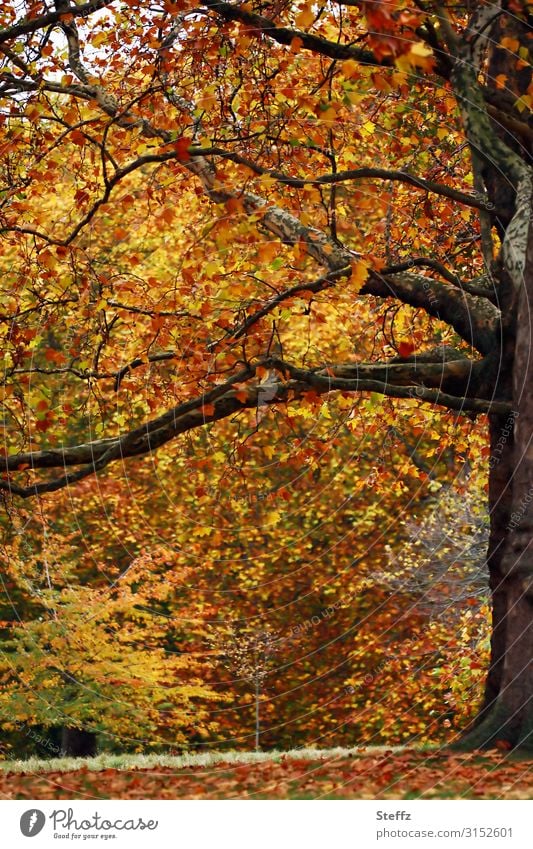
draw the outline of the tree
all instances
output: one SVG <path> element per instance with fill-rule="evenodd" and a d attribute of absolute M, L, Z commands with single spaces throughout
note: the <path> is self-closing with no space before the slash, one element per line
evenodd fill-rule
<path fill-rule="evenodd" d="M 216 654 L 227 668 L 253 687 L 254 707 L 254 744 L 256 752 L 261 750 L 260 741 L 261 731 L 260 712 L 261 694 L 271 666 L 273 656 L 277 650 L 276 643 L 276 637 L 266 628 L 262 629 L 256 628 L 252 629 L 231 625 L 227 628 L 226 639 L 221 641 L 220 635 L 215 636 L 212 644 Z"/>
<path fill-rule="evenodd" d="M 41 586 L 42 552 L 32 555 L 22 549 L 20 537 L 11 549 L 9 562 L 1 556 L 3 572 L 13 585 L 26 592 L 40 615 L 11 623 L 0 664 L 0 717 L 3 729 L 38 726 L 48 729 L 62 727 L 61 748 L 64 754 L 85 756 L 95 753 L 95 734 L 100 732 L 105 749 L 126 748 L 137 750 L 171 744 L 184 745 L 194 735 L 205 736 L 215 728 L 210 707 L 222 698 L 204 682 L 207 662 L 189 649 L 191 626 L 187 635 L 181 623 L 157 614 L 179 591 L 187 573 L 171 566 L 175 553 L 161 546 L 132 560 L 124 574 L 109 575 L 103 563 L 97 564 L 101 579 L 83 587 L 72 571 L 81 569 L 74 542 L 48 528 L 47 586 Z M 20 559 L 13 557 L 19 547 Z"/>
<path fill-rule="evenodd" d="M 470 489 L 461 493 L 449 488 L 440 491 L 433 510 L 420 521 L 410 518 L 402 522 L 409 533 L 409 541 L 396 552 L 389 546 L 390 567 L 380 577 L 393 590 L 415 593 L 420 598 L 420 605 L 431 618 L 444 618 L 449 624 L 459 620 L 469 606 L 480 608 L 488 601 L 488 579 L 485 566 L 485 553 L 488 542 L 488 518 L 485 507 L 485 501 L 475 481 L 469 481 Z"/>
<path fill-rule="evenodd" d="M 396 415 L 411 415 L 416 403 L 437 405 L 453 417 L 488 415 L 490 536 L 488 558 L 493 611 L 491 658 L 484 703 L 467 744 L 529 746 L 532 738 L 533 672 L 531 668 L 533 475 L 529 446 L 533 415 L 531 384 L 531 135 L 530 3 L 515 1 L 473 4 L 336 1 L 317 8 L 311 3 L 171 2 L 59 2 L 30 4 L 22 19 L 14 2 L 1 11 L 3 198 L 2 203 L 6 453 L 0 486 L 9 498 L 35 497 L 66 487 L 129 458 L 153 453 L 182 434 L 227 418 L 236 418 L 236 431 L 302 410 L 324 414 L 323 396 L 371 393 L 399 399 Z M 245 453 L 250 431 L 232 449 Z"/>

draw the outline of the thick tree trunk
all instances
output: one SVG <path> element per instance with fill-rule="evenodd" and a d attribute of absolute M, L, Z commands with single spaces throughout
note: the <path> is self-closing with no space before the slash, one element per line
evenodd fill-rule
<path fill-rule="evenodd" d="M 506 645 L 506 612 L 507 608 L 506 589 L 503 579 L 502 564 L 511 509 L 512 495 L 511 483 L 514 440 L 514 413 L 507 416 L 495 415 L 490 417 L 490 441 L 491 447 L 489 477 L 489 499 L 490 530 L 487 562 L 492 604 L 491 658 L 486 684 L 483 704 L 475 724 L 479 724 L 491 709 L 500 691 L 502 678 Z"/>
<path fill-rule="evenodd" d="M 61 752 L 62 756 L 82 757 L 90 757 L 96 755 L 96 735 L 92 732 L 71 727 L 63 727 L 61 737 Z"/>
<path fill-rule="evenodd" d="M 497 431 L 502 422 L 492 419 L 492 449 L 490 483 L 491 533 L 488 557 L 493 604 L 493 626 L 491 663 L 483 706 L 477 721 L 459 745 L 478 748 L 496 745 L 533 750 L 533 431 L 533 230 L 530 225 L 523 282 L 519 294 L 513 364 L 513 406 L 514 436 L 502 445 L 506 430 Z"/>
<path fill-rule="evenodd" d="M 499 587 L 498 602 L 502 608 L 499 612 L 499 634 L 493 645 L 496 650 L 487 685 L 485 704 L 475 725 L 458 743 L 459 748 L 486 748 L 501 745 L 507 748 L 533 749 L 533 670 L 531 660 L 531 653 L 533 642 L 533 604 L 524 591 L 522 578 L 518 575 L 504 578 Z"/>

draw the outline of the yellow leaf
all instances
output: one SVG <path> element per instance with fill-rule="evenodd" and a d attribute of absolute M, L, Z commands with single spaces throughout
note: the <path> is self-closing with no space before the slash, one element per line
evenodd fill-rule
<path fill-rule="evenodd" d="M 91 38 L 91 44 L 95 47 L 100 47 L 108 41 L 108 34 L 104 32 L 101 32 Z"/>
<path fill-rule="evenodd" d="M 527 109 L 531 110 L 532 106 L 532 99 L 530 95 L 524 95 L 517 100 L 516 99 L 515 106 L 519 112 L 523 112 Z"/>
<path fill-rule="evenodd" d="M 335 107 L 331 106 L 320 113 L 320 120 L 330 123 L 336 121 L 336 112 Z"/>
<path fill-rule="evenodd" d="M 376 126 L 373 122 L 369 120 L 362 125 L 362 129 L 366 134 L 370 135 L 374 134 L 376 127 Z"/>
<path fill-rule="evenodd" d="M 303 10 L 296 16 L 295 21 L 296 25 L 301 28 L 306 28 L 312 25 L 315 19 L 315 14 L 310 6 L 305 6 Z"/>
<path fill-rule="evenodd" d="M 354 60 L 350 59 L 342 63 L 342 73 L 346 78 L 350 78 L 358 74 L 359 70 L 359 64 Z"/>
<path fill-rule="evenodd" d="M 352 268 L 351 281 L 356 292 L 359 292 L 363 286 L 368 276 L 368 266 L 366 262 L 360 260 L 352 263 Z"/>
<path fill-rule="evenodd" d="M 409 51 L 395 58 L 395 63 L 398 68 L 403 71 L 407 71 L 413 68 L 419 68 L 426 71 L 432 70 L 434 63 L 434 57 L 431 49 L 421 42 L 416 42 L 411 47 Z"/>
<path fill-rule="evenodd" d="M 219 271 L 219 267 L 218 262 L 210 261 L 205 264 L 204 269 L 205 276 L 209 278 L 213 278 Z"/>
<path fill-rule="evenodd" d="M 352 105 L 356 105 L 362 101 L 364 97 L 362 93 L 354 91 L 349 91 L 345 93 L 345 96 L 349 101 Z"/>

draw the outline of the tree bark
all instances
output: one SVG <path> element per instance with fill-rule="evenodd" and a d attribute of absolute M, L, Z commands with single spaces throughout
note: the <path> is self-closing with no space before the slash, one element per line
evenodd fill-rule
<path fill-rule="evenodd" d="M 514 438 L 514 413 L 507 417 L 496 415 L 490 417 L 490 442 L 491 446 L 489 480 L 489 503 L 490 529 L 487 562 L 492 603 L 491 657 L 482 708 L 476 721 L 476 725 L 488 714 L 500 691 L 505 653 L 506 637 L 506 593 L 503 581 L 502 564 L 511 509 L 512 493 L 511 485 Z"/>
<path fill-rule="evenodd" d="M 493 629 L 491 645 L 491 660 L 484 700 L 478 719 L 460 742 L 460 747 L 481 748 L 500 744 L 504 747 L 533 750 L 533 424 L 533 231 L 530 224 L 529 228 L 523 280 L 519 293 L 512 374 L 513 412 L 510 417 L 514 422 L 513 434 L 507 439 L 508 426 L 501 427 L 501 417 L 491 416 L 491 465 L 489 491 L 491 529 L 488 559 L 493 608 Z"/>

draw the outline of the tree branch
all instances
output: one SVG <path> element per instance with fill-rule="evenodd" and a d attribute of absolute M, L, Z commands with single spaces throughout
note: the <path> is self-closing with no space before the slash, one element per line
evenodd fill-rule
<path fill-rule="evenodd" d="M 411 274 L 384 275 L 373 271 L 360 293 L 395 297 L 404 302 L 420 308 L 454 327 L 461 336 L 485 355 L 493 342 L 499 314 L 495 307 L 482 297 L 475 297 L 429 278 Z M 270 204 L 260 196 L 225 186 L 216 177 L 215 165 L 199 154 L 181 161 L 182 167 L 198 178 L 207 197 L 218 205 L 236 199 L 247 214 L 260 216 L 261 227 L 290 245 L 303 244 L 308 255 L 326 269 L 341 276 L 353 261 L 353 254 L 321 230 L 301 223 L 297 217 L 284 208 Z M 105 113 L 111 117 L 117 125 L 131 130 L 135 129 L 148 138 L 158 138 L 166 145 L 176 140 L 169 130 L 156 128 L 146 119 L 120 107 L 116 98 L 98 85 L 92 86 L 70 87 L 71 94 L 82 90 L 81 97 L 96 100 Z M 47 240 L 52 244 L 64 244 L 70 242 L 92 218 L 99 207 L 106 202 L 112 189 L 123 177 L 142 164 L 178 157 L 175 150 L 158 154 L 143 156 L 117 171 L 107 183 L 105 192 L 73 230 L 66 240 Z M 249 14 L 240 8 L 213 0 L 210 8 L 237 12 L 239 16 Z M 43 238 L 49 237 L 30 228 L 23 228 L 19 231 Z M 262 308 L 264 315 L 277 304 L 270 302 Z M 403 177 L 417 181 L 416 177 L 398 172 Z M 326 284 L 324 280 L 317 284 L 317 291 Z M 380 169 L 369 169 L 363 173 L 376 173 Z"/>
<path fill-rule="evenodd" d="M 18 23 L 4 29 L 0 31 L 0 45 L 21 35 L 30 34 L 37 31 L 54 25 L 58 23 L 67 15 L 76 18 L 85 18 L 94 12 L 102 9 L 113 4 L 108 0 L 90 0 L 92 1 L 79 5 L 70 5 L 66 8 L 62 8 L 33 19 L 23 20 Z"/>
<path fill-rule="evenodd" d="M 494 348 L 495 335 L 499 326 L 500 312 L 486 297 L 473 296 L 451 285 L 444 284 L 427 277 L 411 273 L 387 275 L 383 272 L 371 271 L 360 293 L 374 295 L 380 297 L 393 297 L 416 308 L 422 308 L 430 315 L 451 325 L 461 337 L 485 356 Z"/>
<path fill-rule="evenodd" d="M 0 460 L 0 471 L 7 473 L 80 466 L 77 472 L 67 472 L 59 478 L 20 486 L 9 479 L 0 481 L 0 489 L 23 498 L 61 489 L 103 469 L 114 461 L 149 454 L 181 434 L 232 415 L 241 410 L 294 402 L 312 391 L 319 395 L 339 390 L 343 392 L 376 392 L 390 397 L 425 401 L 461 413 L 476 412 L 508 412 L 510 403 L 452 395 L 437 387 L 452 381 L 463 386 L 465 391 L 472 390 L 479 364 L 466 359 L 448 362 L 412 363 L 343 364 L 335 366 L 323 366 L 313 369 L 301 369 L 277 358 L 267 357 L 247 366 L 224 383 L 193 399 L 178 405 L 160 416 L 122 435 L 67 447 L 18 453 Z M 269 382 L 269 393 L 264 393 L 264 385 L 256 379 L 257 366 L 275 370 L 282 375 Z"/>
<path fill-rule="evenodd" d="M 297 188 L 313 185 L 329 185 L 353 180 L 368 179 L 378 179 L 401 182 L 437 195 L 449 198 L 467 206 L 478 209 L 489 209 L 498 214 L 488 199 L 475 194 L 471 195 L 449 186 L 419 177 L 406 171 L 398 170 L 368 167 L 354 169 L 321 175 L 314 178 L 299 178 L 286 175 L 281 172 L 264 167 L 249 159 L 233 152 L 216 147 L 210 148 L 197 148 L 191 147 L 188 152 L 192 156 L 216 155 L 242 165 L 248 168 L 258 175 L 266 175 L 282 184 Z"/>
<path fill-rule="evenodd" d="M 226 21 L 233 21 L 243 23 L 258 34 L 262 34 L 280 44 L 290 46 L 295 38 L 299 39 L 303 48 L 337 60 L 344 60 L 353 59 L 363 64 L 379 66 L 390 66 L 391 62 L 386 57 L 382 60 L 378 60 L 372 51 L 328 40 L 295 28 L 283 27 L 276 26 L 271 19 L 249 11 L 243 7 L 218 0 L 203 0 L 202 5 L 214 12 Z"/>

